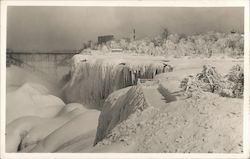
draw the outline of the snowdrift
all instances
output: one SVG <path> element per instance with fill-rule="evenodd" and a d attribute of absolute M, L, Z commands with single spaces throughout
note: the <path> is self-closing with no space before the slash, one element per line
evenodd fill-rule
<path fill-rule="evenodd" d="M 63 99 L 68 103 L 72 102 L 76 102 L 93 107 L 100 108 L 109 94 L 110 94 L 116 90 L 130 86 L 135 85 L 138 79 L 151 79 L 155 77 L 155 75 L 166 72 L 172 71 L 173 69 L 170 65 L 166 64 L 163 57 L 154 57 L 136 56 L 110 55 L 80 55 L 75 55 L 72 59 L 72 64 L 71 69 L 68 80 L 65 85 L 63 93 Z"/>

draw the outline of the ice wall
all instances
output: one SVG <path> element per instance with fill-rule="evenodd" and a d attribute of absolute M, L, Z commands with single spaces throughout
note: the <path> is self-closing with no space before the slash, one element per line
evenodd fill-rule
<path fill-rule="evenodd" d="M 164 63 L 164 57 L 131 56 L 115 55 L 111 56 L 97 55 L 96 56 L 90 55 L 76 55 L 72 58 L 72 62 L 71 70 L 69 74 L 65 85 L 63 89 L 63 98 L 66 103 L 76 102 L 81 103 L 85 105 L 90 107 L 101 108 L 103 104 L 105 99 L 114 91 L 123 88 L 137 84 L 138 78 L 143 79 L 150 79 L 154 78 L 156 74 L 172 71 L 172 67 Z"/>

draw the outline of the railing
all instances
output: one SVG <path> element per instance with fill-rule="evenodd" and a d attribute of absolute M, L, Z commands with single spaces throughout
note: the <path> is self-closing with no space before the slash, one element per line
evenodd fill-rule
<path fill-rule="evenodd" d="M 137 81 L 137 85 L 148 86 L 155 86 L 155 84 L 159 84 L 160 82 L 160 80 L 158 79 L 142 79 L 138 78 Z"/>

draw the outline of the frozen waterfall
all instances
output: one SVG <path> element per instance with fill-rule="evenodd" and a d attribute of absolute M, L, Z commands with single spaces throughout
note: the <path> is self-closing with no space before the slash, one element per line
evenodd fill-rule
<path fill-rule="evenodd" d="M 81 103 L 87 106 L 96 108 L 100 108 L 109 94 L 110 94 L 116 90 L 137 84 L 137 79 L 152 79 L 158 74 L 172 71 L 173 68 L 169 65 L 165 64 L 163 58 L 154 58 L 148 59 L 143 56 L 134 56 L 123 58 L 114 57 L 110 58 L 100 56 L 94 57 L 96 56 L 83 55 L 79 54 L 72 57 L 72 63 L 71 70 L 67 76 L 68 76 L 66 83 L 63 89 L 63 97 L 66 103 L 76 102 Z"/>

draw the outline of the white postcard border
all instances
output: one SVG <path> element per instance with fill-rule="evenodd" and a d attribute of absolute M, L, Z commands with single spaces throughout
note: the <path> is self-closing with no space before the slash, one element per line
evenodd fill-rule
<path fill-rule="evenodd" d="M 86 158 L 90 159 L 99 158 L 103 158 L 107 159 L 114 158 L 159 158 L 249 158 L 249 116 L 250 112 L 249 105 L 249 89 L 250 87 L 249 82 L 250 80 L 249 75 L 250 71 L 249 66 L 249 62 L 250 58 L 249 53 L 250 52 L 249 47 L 249 1 L 245 0 L 204 0 L 200 1 L 196 0 L 160 1 L 138 1 L 0 1 L 1 11 L 1 57 L 1 86 L 1 129 L 1 154 L 0 158 L 9 158 L 7 159 L 16 158 L 32 159 L 49 158 L 65 159 L 74 158 Z M 7 28 L 6 24 L 7 20 L 7 6 L 84 6 L 88 7 L 93 6 L 98 6 L 102 7 L 109 6 L 123 7 L 121 6 L 134 7 L 244 7 L 244 66 L 245 82 L 244 101 L 243 142 L 244 153 L 240 154 L 235 154 L 227 153 L 223 154 L 214 153 L 210 154 L 200 153 L 193 153 L 189 154 L 179 153 L 5 153 L 5 115 L 6 81 L 6 41 L 7 37 L 6 34 Z"/>

